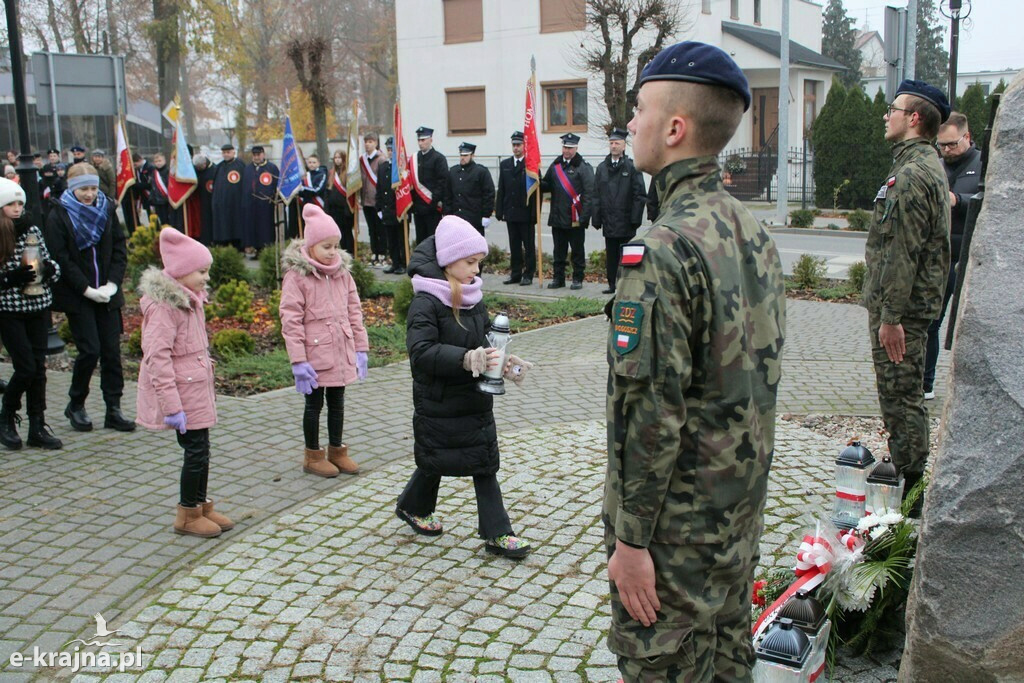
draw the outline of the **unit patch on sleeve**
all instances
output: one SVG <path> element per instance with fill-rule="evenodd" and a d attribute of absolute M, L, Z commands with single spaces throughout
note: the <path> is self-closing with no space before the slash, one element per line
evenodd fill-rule
<path fill-rule="evenodd" d="M 643 307 L 639 302 L 621 301 L 614 304 L 612 319 L 615 351 L 622 355 L 626 354 L 636 348 L 640 340 L 640 331 L 642 326 L 644 311 Z"/>

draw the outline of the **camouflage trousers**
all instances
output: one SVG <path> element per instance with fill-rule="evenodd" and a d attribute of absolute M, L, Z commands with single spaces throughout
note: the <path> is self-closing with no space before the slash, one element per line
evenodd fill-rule
<path fill-rule="evenodd" d="M 927 333 L 931 321 L 924 319 L 903 318 L 902 323 L 905 335 L 906 351 L 903 361 L 898 364 L 891 362 L 878 339 L 880 316 L 877 312 L 869 311 L 869 328 L 879 404 L 885 426 L 889 434 L 888 446 L 891 458 L 902 473 L 910 478 L 923 473 L 929 452 L 929 432 L 928 413 L 923 396 L 923 383 Z"/>
<path fill-rule="evenodd" d="M 665 681 L 692 683 L 716 681 L 750 682 L 754 657 L 751 634 L 751 594 L 758 557 L 758 533 L 749 535 L 729 546 L 695 545 L 680 546 L 652 543 L 649 547 L 656 573 L 656 588 L 661 606 L 657 614 L 658 621 L 647 627 L 632 619 L 621 602 L 614 584 L 610 583 L 612 618 L 608 642 L 609 649 L 618 656 L 618 667 L 625 683 Z M 614 550 L 615 536 L 606 524 L 605 536 L 609 558 Z"/>

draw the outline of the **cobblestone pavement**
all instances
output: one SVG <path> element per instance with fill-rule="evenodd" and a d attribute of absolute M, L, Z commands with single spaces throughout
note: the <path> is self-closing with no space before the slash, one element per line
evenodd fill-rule
<path fill-rule="evenodd" d="M 430 679 L 430 671 L 477 675 L 515 669 L 536 671 L 523 678 L 540 681 L 555 665 L 587 679 L 613 675 L 599 635 L 604 614 L 602 556 L 596 526 L 601 487 L 605 375 L 603 319 L 593 318 L 515 336 L 515 352 L 539 364 L 522 389 L 514 387 L 495 404 L 503 448 L 503 485 L 515 524 L 538 548 L 519 568 L 485 556 L 473 534 L 474 506 L 462 481 L 445 482 L 441 512 L 450 525 L 442 539 L 428 544 L 399 528 L 391 510 L 411 460 L 409 375 L 406 363 L 372 370 L 369 380 L 348 389 L 345 438 L 365 472 L 356 478 L 325 480 L 301 474 L 301 399 L 290 388 L 246 399 L 219 398 L 220 423 L 212 432 L 211 495 L 239 526 L 213 541 L 182 537 L 170 533 L 181 455 L 169 433 L 72 432 L 61 415 L 70 376 L 49 374 L 50 423 L 67 446 L 57 453 L 30 449 L 0 454 L 0 664 L 3 681 L 31 678 L 8 664 L 11 652 L 58 651 L 73 638 L 91 636 L 94 613 L 146 640 L 147 667 L 168 669 L 170 658 L 180 656 L 173 680 L 203 680 L 216 675 L 248 676 L 245 661 L 272 662 L 283 651 L 296 651 L 285 678 L 334 676 L 375 658 Z M 873 413 L 874 389 L 864 344 L 862 311 L 858 307 L 792 301 L 780 412 Z M 785 543 L 801 508 L 826 492 L 836 445 L 796 425 L 781 423 L 763 564 L 789 564 Z M 527 648 L 546 629 L 559 627 L 564 637 L 551 652 Z M 863 662 L 865 681 L 885 680 L 876 661 Z M 485 631 L 482 609 L 509 623 Z M 400 634 L 367 633 L 375 619 L 388 629 L 409 628 Z M 208 668 L 226 657 L 238 658 L 231 672 Z M 426 649 L 444 638 L 457 645 L 445 653 Z M 264 583 L 273 586 L 269 593 L 232 593 Z M 491 648 L 508 655 L 490 672 Z M 94 417 L 102 415 L 98 395 L 86 403 Z M 134 385 L 128 384 L 124 404 L 134 404 Z M 461 647 L 483 649 L 472 656 L 456 654 Z M 482 668 L 463 672 L 463 658 Z M 463 586 L 473 587 L 467 600 L 458 597 Z M 284 578 L 276 585 L 253 574 Z M 303 657 L 326 650 L 321 659 Z"/>

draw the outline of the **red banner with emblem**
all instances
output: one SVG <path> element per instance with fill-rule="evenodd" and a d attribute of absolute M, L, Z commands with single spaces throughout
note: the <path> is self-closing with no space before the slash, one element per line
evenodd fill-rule
<path fill-rule="evenodd" d="M 412 206 L 412 182 L 409 171 L 409 162 L 402 132 L 402 122 L 399 102 L 396 101 L 394 112 L 394 134 L 392 164 L 392 176 L 391 180 L 395 195 L 396 216 L 399 220 L 403 219 Z"/>

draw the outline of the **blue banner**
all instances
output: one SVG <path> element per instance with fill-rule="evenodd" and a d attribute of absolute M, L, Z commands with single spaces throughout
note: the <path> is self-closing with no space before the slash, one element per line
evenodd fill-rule
<path fill-rule="evenodd" d="M 300 165 L 299 156 L 290 121 L 290 117 L 286 114 L 280 172 L 279 193 L 284 203 L 289 203 L 302 187 L 302 165 Z"/>

